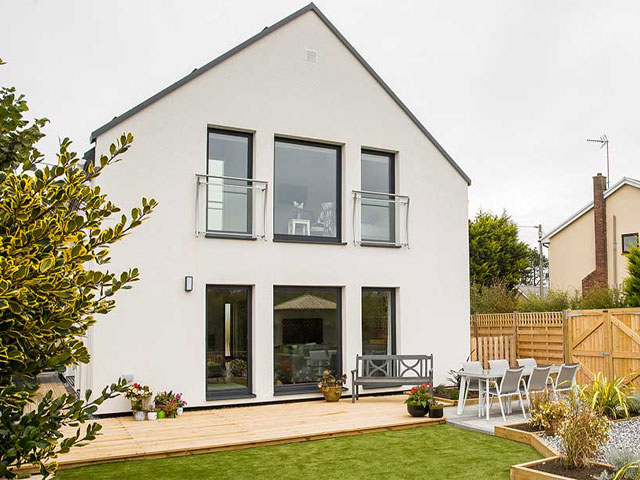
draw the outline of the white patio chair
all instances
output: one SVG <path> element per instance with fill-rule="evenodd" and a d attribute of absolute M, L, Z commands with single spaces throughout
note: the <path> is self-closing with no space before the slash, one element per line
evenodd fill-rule
<path fill-rule="evenodd" d="M 504 373 L 510 366 L 508 360 L 504 359 L 497 359 L 495 360 L 489 360 L 490 371 L 491 370 L 500 373 Z"/>
<path fill-rule="evenodd" d="M 526 420 L 526 414 L 522 397 L 521 383 L 524 367 L 519 367 L 515 368 L 508 368 L 505 372 L 500 383 L 494 382 L 494 386 L 490 388 L 487 393 L 490 397 L 493 396 L 497 397 L 501 412 L 504 421 L 506 421 L 505 411 L 502 400 L 504 398 L 508 399 L 510 405 L 512 396 L 517 394 L 522 410 L 523 416 Z"/>
<path fill-rule="evenodd" d="M 526 398 L 530 408 L 531 405 L 530 400 L 531 393 L 541 392 L 546 390 L 548 386 L 548 381 L 550 374 L 551 366 L 544 367 L 534 367 L 530 376 L 529 377 L 528 382 L 522 381 Z"/>
<path fill-rule="evenodd" d="M 478 407 L 478 416 L 481 417 L 482 415 L 482 399 L 480 396 L 480 387 L 479 380 L 475 379 L 467 378 L 467 389 L 466 387 L 464 402 L 466 403 L 469 391 L 478 392 L 479 396 Z M 463 370 L 468 372 L 475 373 L 483 373 L 483 368 L 482 363 L 478 361 L 472 361 L 470 362 L 463 362 Z"/>
<path fill-rule="evenodd" d="M 552 383 L 552 387 L 557 400 L 559 397 L 559 393 L 570 391 L 572 390 L 575 384 L 576 376 L 580 366 L 580 363 L 565 363 L 567 364 L 562 364 L 558 373 L 555 383 Z"/>
<path fill-rule="evenodd" d="M 537 362 L 536 362 L 535 358 L 523 358 L 521 359 L 517 359 L 517 364 L 526 368 L 532 368 L 537 366 Z"/>

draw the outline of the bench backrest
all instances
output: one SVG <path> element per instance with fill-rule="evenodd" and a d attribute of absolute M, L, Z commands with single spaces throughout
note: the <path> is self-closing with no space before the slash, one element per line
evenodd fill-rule
<path fill-rule="evenodd" d="M 356 364 L 357 374 L 359 378 L 388 378 L 392 379 L 415 378 L 432 379 L 433 369 L 433 355 L 358 355 L 356 358 Z"/>

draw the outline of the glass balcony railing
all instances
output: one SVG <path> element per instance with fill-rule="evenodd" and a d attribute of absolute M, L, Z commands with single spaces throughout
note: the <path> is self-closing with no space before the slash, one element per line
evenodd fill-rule
<path fill-rule="evenodd" d="M 354 201 L 353 206 L 353 218 L 354 240 L 355 244 L 405 247 L 409 247 L 409 196 L 378 192 L 353 190 Z"/>
<path fill-rule="evenodd" d="M 266 204 L 267 182 L 253 179 L 214 175 L 196 174 L 196 198 L 195 219 L 196 225 L 195 232 L 196 236 L 203 234 L 213 236 L 228 237 L 265 238 L 266 226 Z"/>

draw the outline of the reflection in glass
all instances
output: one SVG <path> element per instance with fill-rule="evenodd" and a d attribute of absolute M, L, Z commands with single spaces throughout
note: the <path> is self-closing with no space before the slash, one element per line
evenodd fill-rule
<path fill-rule="evenodd" d="M 361 213 L 361 233 L 363 241 L 384 242 L 395 242 L 395 208 L 394 197 L 388 195 L 362 194 Z M 363 151 L 361 155 L 361 187 L 363 191 L 387 193 L 395 193 L 394 178 L 394 158 L 393 154 L 369 151 Z"/>
<path fill-rule="evenodd" d="M 391 289 L 382 289 L 364 288 L 362 291 L 362 353 L 365 355 L 387 355 L 395 353 L 394 342 L 394 329 L 392 324 L 393 318 L 393 312 L 395 301 L 395 291 Z"/>
<path fill-rule="evenodd" d="M 209 178 L 207 189 L 207 230 L 231 233 L 251 233 L 251 190 L 247 189 L 250 183 L 246 181 L 214 178 Z M 244 178 L 251 178 L 250 156 L 251 142 L 251 134 L 225 132 L 217 130 L 209 130 L 207 171 L 208 175 Z"/>
<path fill-rule="evenodd" d="M 206 295 L 207 329 L 207 394 L 231 393 L 249 389 L 249 363 L 250 293 L 250 287 L 233 287 L 207 286 Z"/>
<path fill-rule="evenodd" d="M 340 333 L 339 288 L 274 287 L 274 381 L 276 386 L 302 384 L 313 384 L 321 378 L 323 370 L 329 368 L 336 374 L 341 374 Z"/>
<path fill-rule="evenodd" d="M 339 238 L 339 195 L 337 183 L 340 160 L 340 147 L 328 146 L 287 141 L 280 139 L 275 142 L 275 203 L 274 226 L 276 235 L 291 235 L 307 237 L 320 237 Z"/>

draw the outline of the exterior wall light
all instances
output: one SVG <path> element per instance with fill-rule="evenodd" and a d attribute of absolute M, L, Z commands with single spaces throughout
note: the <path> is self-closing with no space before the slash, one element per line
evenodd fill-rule
<path fill-rule="evenodd" d="M 191 276 L 185 276 L 185 285 L 184 287 L 186 292 L 191 292 L 193 289 L 193 277 Z"/>

